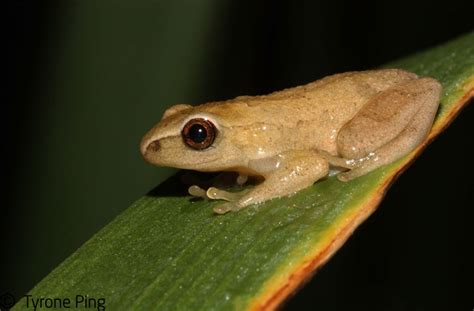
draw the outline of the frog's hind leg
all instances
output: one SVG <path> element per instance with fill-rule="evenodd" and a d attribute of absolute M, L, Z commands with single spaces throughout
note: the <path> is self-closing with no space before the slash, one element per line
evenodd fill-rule
<path fill-rule="evenodd" d="M 353 160 L 354 168 L 347 172 L 339 174 L 338 178 L 344 182 L 367 173 L 381 166 L 397 160 L 417 147 L 429 133 L 438 107 L 441 93 L 441 85 L 436 80 L 429 78 L 420 78 L 395 86 L 381 93 L 367 103 L 355 117 L 342 127 L 337 139 L 338 151 L 341 156 Z"/>

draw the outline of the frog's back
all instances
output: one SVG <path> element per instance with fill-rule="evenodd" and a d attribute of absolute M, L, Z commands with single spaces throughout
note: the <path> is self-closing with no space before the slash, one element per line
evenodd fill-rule
<path fill-rule="evenodd" d="M 309 94 L 321 92 L 332 93 L 339 97 L 343 98 L 345 93 L 351 93 L 346 90 L 344 93 L 344 86 L 351 88 L 356 86 L 356 91 L 362 95 L 368 95 L 372 97 L 373 93 L 379 92 L 405 81 L 417 78 L 417 74 L 398 69 L 382 69 L 378 70 L 356 71 L 331 75 L 305 85 L 289 88 L 266 95 L 253 97 L 256 102 L 260 98 L 265 98 L 269 99 L 280 100 L 304 96 Z"/>
<path fill-rule="evenodd" d="M 254 96 L 240 96 L 231 100 L 209 103 L 201 106 L 205 110 L 219 115 L 223 114 L 232 115 L 232 119 L 241 124 L 244 117 L 249 122 L 257 122 L 261 119 L 268 121 L 269 117 L 284 120 L 290 123 L 297 123 L 298 119 L 318 119 L 322 117 L 328 117 L 327 113 L 332 113 L 334 117 L 342 112 L 344 121 L 351 118 L 369 99 L 377 93 L 385 90 L 392 86 L 418 77 L 415 74 L 398 69 L 383 69 L 336 74 L 304 85 L 286 89 L 266 95 Z"/>
<path fill-rule="evenodd" d="M 228 101 L 212 103 L 204 105 L 206 110 L 225 119 L 229 125 L 247 125 L 261 123 L 268 123 L 277 125 L 286 131 L 288 145 L 296 137 L 299 141 L 293 143 L 309 142 L 311 148 L 318 148 L 332 153 L 335 152 L 335 139 L 340 128 L 355 116 L 358 111 L 376 94 L 396 85 L 418 77 L 414 74 L 398 69 L 377 70 L 354 72 L 350 72 L 329 76 L 308 84 L 260 96 L 242 96 Z"/>

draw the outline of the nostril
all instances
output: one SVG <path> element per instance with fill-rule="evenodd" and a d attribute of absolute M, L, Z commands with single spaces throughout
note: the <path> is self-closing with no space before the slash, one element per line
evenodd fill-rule
<path fill-rule="evenodd" d="M 156 140 L 154 141 L 149 144 L 148 145 L 146 149 L 146 151 L 152 152 L 156 152 L 159 151 L 160 147 L 161 147 L 160 144 L 159 140 Z"/>

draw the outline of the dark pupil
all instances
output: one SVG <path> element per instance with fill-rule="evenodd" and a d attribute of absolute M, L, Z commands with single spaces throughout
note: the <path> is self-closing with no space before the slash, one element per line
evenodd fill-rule
<path fill-rule="evenodd" d="M 205 140 L 207 136 L 207 132 L 204 126 L 203 126 L 199 124 L 193 124 L 189 130 L 188 134 L 190 139 L 196 143 L 200 143 L 204 141 Z"/>

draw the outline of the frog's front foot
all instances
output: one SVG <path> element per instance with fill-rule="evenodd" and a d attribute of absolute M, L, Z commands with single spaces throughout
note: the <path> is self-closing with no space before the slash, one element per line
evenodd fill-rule
<path fill-rule="evenodd" d="M 237 211 L 243 208 L 244 206 L 238 204 L 239 200 L 243 197 L 250 191 L 249 189 L 238 192 L 230 192 L 216 188 L 217 187 L 210 187 L 207 191 L 203 189 L 196 185 L 192 185 L 188 190 L 189 194 L 195 197 L 200 197 L 205 199 L 216 200 L 224 200 L 229 202 L 219 205 L 213 209 L 215 213 L 220 214 L 224 214 L 233 211 Z"/>

